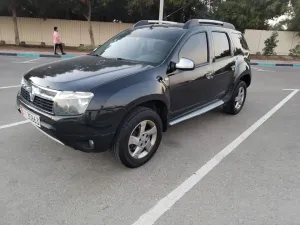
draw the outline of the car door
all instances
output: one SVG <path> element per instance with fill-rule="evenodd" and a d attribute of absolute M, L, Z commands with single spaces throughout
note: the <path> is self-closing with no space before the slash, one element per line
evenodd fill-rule
<path fill-rule="evenodd" d="M 224 31 L 212 31 L 211 36 L 212 34 L 212 41 L 214 57 L 213 58 L 213 64 L 214 72 L 211 78 L 214 82 L 212 89 L 213 95 L 215 99 L 221 99 L 225 96 L 231 85 L 233 80 L 235 68 L 235 63 L 236 59 L 233 55 L 233 48 L 228 34 Z"/>
<path fill-rule="evenodd" d="M 208 96 L 210 88 L 210 82 L 207 76 L 211 74 L 213 70 L 212 65 L 209 61 L 209 48 L 208 37 L 207 32 L 200 32 L 190 36 L 182 45 L 179 51 L 178 56 L 178 61 L 182 58 L 186 58 L 192 60 L 195 64 L 195 69 L 190 71 L 185 71 L 177 69 L 169 75 L 170 89 L 170 104 L 172 116 L 173 118 L 178 116 L 203 105 L 207 102 L 210 96 Z"/>

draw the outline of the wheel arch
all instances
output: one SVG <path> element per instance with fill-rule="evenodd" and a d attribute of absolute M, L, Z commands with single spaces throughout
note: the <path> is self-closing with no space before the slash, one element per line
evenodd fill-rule
<path fill-rule="evenodd" d="M 248 71 L 244 71 L 241 75 L 237 77 L 235 83 L 235 87 L 238 85 L 239 81 L 244 81 L 246 84 L 248 88 L 251 84 L 252 80 L 251 73 Z"/>
<path fill-rule="evenodd" d="M 244 81 L 246 84 L 248 88 L 251 84 L 252 79 L 251 81 L 251 75 L 249 73 L 245 73 L 244 75 L 239 78 L 239 80 Z"/>
<path fill-rule="evenodd" d="M 129 117 L 131 112 L 137 108 L 140 107 L 146 107 L 151 109 L 157 112 L 160 117 L 162 121 L 163 128 L 163 132 L 166 132 L 169 126 L 169 119 L 168 115 L 169 109 L 166 98 L 159 95 L 148 95 L 150 96 L 145 96 L 131 102 L 126 106 L 126 112 L 118 126 L 115 133 L 114 140 L 115 142 L 115 137 L 116 139 L 118 133 L 119 133 L 122 126 Z"/>
<path fill-rule="evenodd" d="M 126 119 L 127 115 L 133 110 L 138 107 L 146 107 L 151 109 L 157 112 L 160 117 L 162 121 L 163 127 L 163 132 L 167 131 L 168 127 L 168 122 L 169 118 L 168 117 L 169 109 L 169 105 L 167 100 L 165 96 L 157 94 L 153 95 L 151 95 L 142 97 L 130 103 L 126 106 L 127 113 L 124 117 L 122 122 Z"/>

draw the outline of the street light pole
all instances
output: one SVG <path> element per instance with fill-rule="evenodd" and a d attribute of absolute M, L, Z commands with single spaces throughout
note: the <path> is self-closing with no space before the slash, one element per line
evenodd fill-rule
<path fill-rule="evenodd" d="M 160 0 L 160 4 L 159 17 L 159 21 L 162 21 L 163 19 L 164 5 L 164 0 Z"/>

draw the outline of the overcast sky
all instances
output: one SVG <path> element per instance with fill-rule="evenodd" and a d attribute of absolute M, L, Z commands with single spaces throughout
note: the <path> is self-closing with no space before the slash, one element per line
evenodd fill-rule
<path fill-rule="evenodd" d="M 273 20 L 270 20 L 268 21 L 270 25 L 274 25 L 279 22 L 288 18 L 288 16 L 287 15 L 283 15 Z"/>

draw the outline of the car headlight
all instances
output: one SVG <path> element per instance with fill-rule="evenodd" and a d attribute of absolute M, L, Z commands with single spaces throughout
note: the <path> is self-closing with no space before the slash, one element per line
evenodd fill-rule
<path fill-rule="evenodd" d="M 28 85 L 28 82 L 23 78 L 25 77 L 22 77 L 21 82 L 21 86 Z"/>
<path fill-rule="evenodd" d="M 61 115 L 59 116 L 70 115 L 78 115 L 83 114 L 86 110 L 90 102 L 94 95 L 93 93 L 87 92 L 59 92 L 54 98 L 54 111 L 55 115 Z"/>

